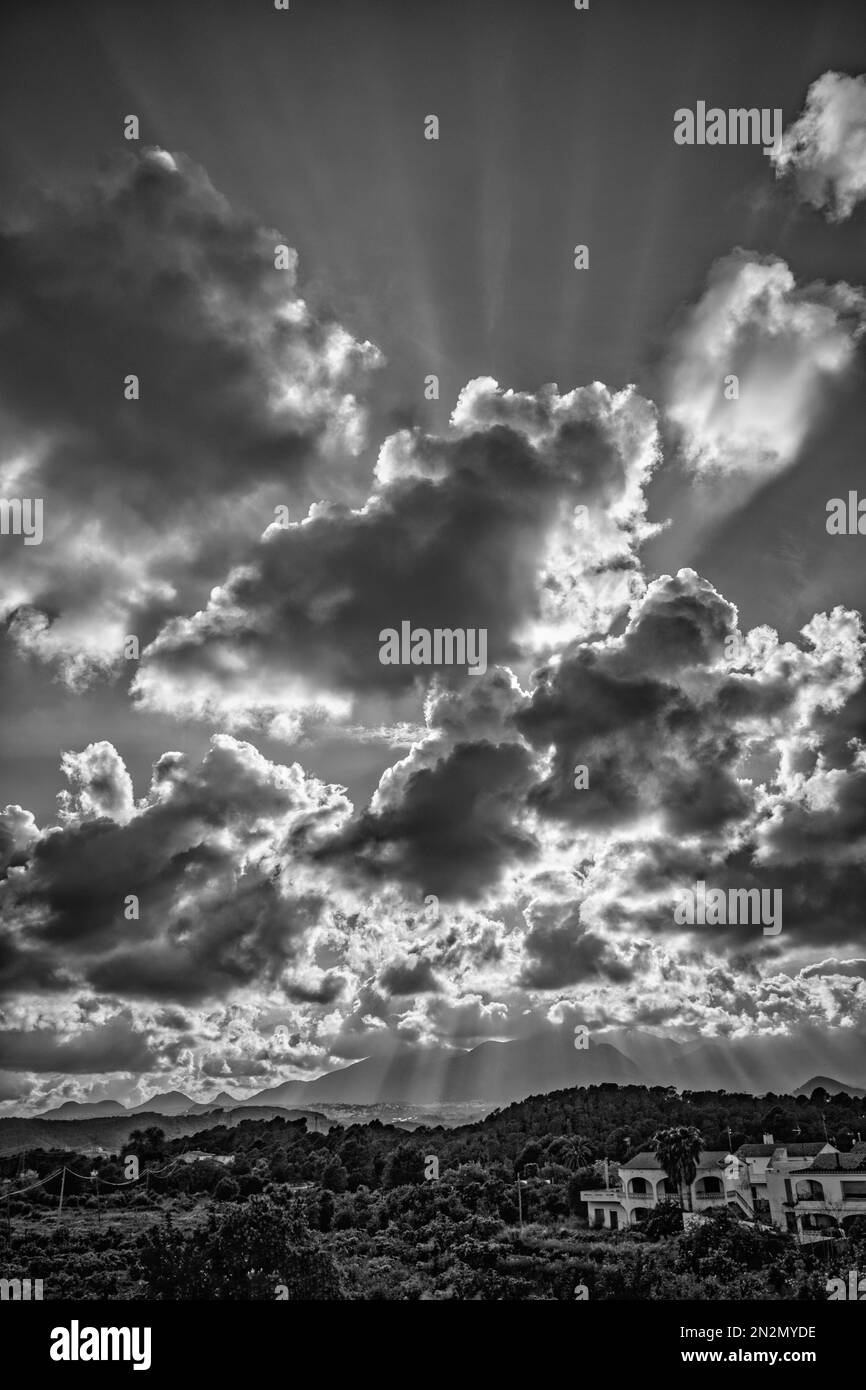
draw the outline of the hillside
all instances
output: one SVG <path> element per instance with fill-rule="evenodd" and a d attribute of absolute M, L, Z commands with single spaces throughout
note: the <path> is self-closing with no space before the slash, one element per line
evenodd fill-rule
<path fill-rule="evenodd" d="M 821 1088 L 827 1091 L 829 1095 L 847 1094 L 852 1097 L 862 1099 L 866 1094 L 866 1088 L 847 1085 L 826 1076 L 815 1076 L 794 1091 L 793 1095 L 802 1095 L 808 1098 L 816 1089 Z"/>
<path fill-rule="evenodd" d="M 222 1109 L 182 1116 L 167 1116 L 154 1111 L 126 1112 L 120 1117 L 112 1116 L 73 1120 L 28 1119 L 9 1117 L 0 1119 L 0 1155 L 24 1150 L 62 1148 L 81 1152 L 101 1148 L 109 1152 L 122 1148 L 132 1131 L 155 1126 L 162 1130 L 168 1140 L 185 1138 L 219 1125 L 237 1126 L 244 1120 L 270 1120 L 277 1118 L 288 1121 L 305 1119 L 311 1128 L 326 1129 L 329 1121 L 320 1113 L 309 1110 L 254 1105 L 238 1107 L 230 1111 Z"/>

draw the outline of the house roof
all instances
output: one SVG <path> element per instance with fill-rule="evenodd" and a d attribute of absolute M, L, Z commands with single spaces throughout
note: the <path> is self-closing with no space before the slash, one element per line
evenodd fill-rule
<path fill-rule="evenodd" d="M 652 1170 L 665 1171 L 656 1153 L 649 1151 L 642 1151 L 627 1162 L 620 1165 L 620 1170 Z M 702 1169 L 723 1166 L 728 1154 L 727 1149 L 717 1151 L 701 1151 L 697 1166 Z"/>
<path fill-rule="evenodd" d="M 741 1158 L 762 1157 L 770 1157 L 776 1150 L 779 1146 L 775 1144 L 743 1144 L 736 1151 L 736 1155 Z"/>
<path fill-rule="evenodd" d="M 814 1156 L 820 1154 L 827 1145 L 827 1141 L 815 1141 L 817 1142 L 799 1143 L 782 1143 L 775 1146 L 778 1149 L 785 1149 L 790 1157 L 799 1157 Z"/>
<path fill-rule="evenodd" d="M 822 1154 L 815 1158 L 812 1163 L 801 1169 L 793 1170 L 791 1175 L 819 1173 L 848 1172 L 866 1172 L 866 1150 L 840 1154 L 836 1153 Z"/>

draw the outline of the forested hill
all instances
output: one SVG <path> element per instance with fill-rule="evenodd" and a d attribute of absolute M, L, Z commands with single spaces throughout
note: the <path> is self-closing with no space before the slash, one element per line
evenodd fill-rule
<path fill-rule="evenodd" d="M 487 1142 L 515 1135 L 538 1138 L 548 1134 L 582 1135 L 600 1155 L 622 1160 L 630 1152 L 638 1152 L 660 1127 L 684 1124 L 693 1125 L 701 1131 L 709 1149 L 727 1149 L 730 1141 L 735 1149 L 740 1143 L 760 1143 L 767 1132 L 778 1142 L 807 1142 L 835 1138 L 838 1148 L 849 1149 L 861 1136 L 866 1138 L 866 1100 L 841 1093 L 831 1098 L 822 1088 L 808 1096 L 768 1094 L 762 1097 L 722 1091 L 682 1091 L 661 1087 L 623 1086 L 606 1083 L 588 1088 L 573 1088 L 531 1097 L 490 1114 L 482 1122 L 453 1131 L 454 1137 L 475 1133 Z"/>
<path fill-rule="evenodd" d="M 214 1110 L 206 1114 L 171 1116 L 156 1112 L 129 1112 L 119 1116 L 96 1117 L 80 1120 L 51 1120 L 13 1116 L 0 1118 L 0 1155 L 36 1148 L 90 1151 L 101 1147 L 108 1151 L 118 1149 L 126 1144 L 132 1131 L 158 1126 L 168 1140 L 186 1138 L 204 1129 L 219 1125 L 235 1125 L 246 1119 L 264 1120 L 278 1118 L 288 1121 L 306 1119 L 311 1126 L 315 1123 L 324 1127 L 327 1123 L 325 1116 L 313 1111 L 264 1106 L 235 1108 L 230 1111 Z"/>
<path fill-rule="evenodd" d="M 594 1161 L 607 1157 L 621 1162 L 645 1147 L 657 1129 L 683 1124 L 698 1127 L 708 1149 L 762 1142 L 764 1134 L 772 1132 L 775 1142 L 824 1141 L 825 1134 L 846 1151 L 866 1132 L 866 1105 L 844 1094 L 831 1098 L 819 1090 L 812 1098 L 770 1095 L 763 1097 L 722 1092 L 686 1092 L 606 1083 L 588 1088 L 573 1088 L 532 1097 L 491 1113 L 477 1123 L 456 1127 L 419 1128 L 411 1134 L 379 1121 L 331 1129 L 329 1133 L 304 1133 L 301 1125 L 286 1126 L 280 1121 L 247 1121 L 233 1128 L 220 1127 L 192 1136 L 191 1145 L 222 1154 L 241 1152 L 265 1158 L 288 1144 L 292 1150 L 332 1155 L 367 1182 L 398 1146 L 402 1154 L 436 1154 L 446 1166 L 537 1160 L 533 1146 L 543 1155 L 559 1138 L 582 1141 L 580 1158 Z"/>

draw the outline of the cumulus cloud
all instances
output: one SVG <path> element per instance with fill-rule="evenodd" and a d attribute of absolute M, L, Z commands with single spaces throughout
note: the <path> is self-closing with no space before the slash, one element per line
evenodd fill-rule
<path fill-rule="evenodd" d="M 740 633 L 736 608 L 693 570 L 655 580 L 631 606 L 622 633 L 574 642 L 536 672 L 527 690 L 502 666 L 461 685 L 434 678 L 426 698 L 426 732 L 383 776 L 367 807 L 353 808 L 343 790 L 268 760 L 251 745 L 220 734 L 200 765 L 173 751 L 158 760 L 148 792 L 136 801 L 122 758 L 104 742 L 63 757 L 71 789 L 61 796 L 58 824 L 42 830 L 17 807 L 4 813 L 9 864 L 0 891 L 0 973 L 8 1000 L 43 999 L 63 1017 L 38 1017 L 57 1042 L 108 1020 L 64 1013 L 66 1000 L 124 1001 L 159 1070 L 188 1087 L 226 1074 L 248 1086 L 403 1047 L 430 1047 L 452 1026 L 473 1041 L 544 1027 L 579 997 L 583 1018 L 646 1020 L 691 1028 L 767 1026 L 775 999 L 786 1017 L 860 1017 L 853 971 L 802 977 L 813 942 L 827 955 L 857 945 L 864 841 L 863 748 L 866 744 L 862 630 L 857 616 L 839 608 L 806 624 L 799 642 L 783 642 L 768 628 Z M 701 878 L 711 886 L 783 890 L 784 932 L 771 940 L 752 926 L 689 928 L 673 924 L 674 899 Z M 140 899 L 140 919 L 124 920 L 127 893 Z M 577 762 L 589 770 L 589 788 L 573 786 Z M 25 1033 L 28 1019 L 19 1013 L 7 1025 Z"/>
<path fill-rule="evenodd" d="M 64 754 L 56 823 L 42 827 L 19 805 L 0 812 L 0 1040 L 15 1074 L 75 1076 L 78 1096 L 100 1075 L 149 1076 L 183 1089 L 304 1077 L 344 1060 L 398 1055 L 440 1044 L 530 1035 L 566 1018 L 726 1031 L 809 1021 L 847 1027 L 866 1014 L 866 983 L 856 951 L 866 843 L 866 701 L 861 620 L 846 608 L 816 615 L 793 642 L 767 627 L 741 631 L 738 609 L 693 569 L 644 579 L 648 484 L 660 459 L 656 409 L 632 387 L 514 392 L 483 376 L 467 384 L 441 434 L 403 428 L 381 444 L 372 479 L 345 480 L 365 424 L 356 391 L 378 355 L 302 301 L 294 267 L 274 269 L 276 234 L 233 210 L 189 161 L 152 152 L 120 162 L 83 192 L 46 197 L 0 236 L 0 277 L 11 306 L 0 327 L 1 408 L 10 425 L 0 484 L 46 497 L 46 545 L 4 548 L 5 615 L 19 651 L 54 661 L 73 685 L 115 666 L 122 634 L 140 630 L 144 655 L 132 691 L 140 711 L 203 718 L 223 728 L 200 763 L 168 750 L 139 798 L 120 752 L 104 739 Z M 866 322 L 865 296 L 847 284 L 799 286 L 785 262 L 739 251 L 717 263 L 703 297 L 680 321 L 669 366 L 666 412 L 696 483 L 723 482 L 735 504 L 796 460 L 831 382 L 846 372 Z M 368 803 L 352 806 L 344 788 L 275 761 L 231 734 L 247 726 L 292 739 L 324 720 L 342 721 L 341 738 L 398 738 L 409 751 L 385 768 Z M 784 933 L 769 941 L 753 929 L 675 926 L 672 901 L 699 878 L 716 887 L 783 889 Z M 409 619 L 414 628 L 485 628 L 489 669 L 482 675 L 381 664 L 379 632 Z M 125 403 L 115 377 L 140 370 L 142 400 Z M 54 396 L 44 402 L 32 364 L 43 353 Z M 290 523 L 268 524 L 291 483 Z M 739 377 L 739 399 L 724 398 L 729 374 Z"/>
<path fill-rule="evenodd" d="M 271 732 L 297 734 L 300 720 L 321 713 L 346 717 L 356 696 L 405 695 L 417 686 L 418 668 L 380 662 L 380 631 L 408 620 L 415 628 L 485 628 L 489 663 L 512 661 L 547 645 L 562 624 L 587 632 L 605 627 L 642 586 L 636 547 L 648 533 L 644 487 L 658 458 L 654 409 L 631 388 L 612 394 L 599 384 L 561 395 L 551 386 L 533 395 L 503 391 L 489 378 L 464 388 L 445 437 L 404 430 L 383 443 L 376 469 L 376 487 L 362 507 L 317 504 L 303 521 L 268 533 L 259 549 L 215 591 L 206 607 L 191 618 L 174 618 L 146 650 L 133 688 L 140 705 L 238 724 L 264 722 Z"/>
<path fill-rule="evenodd" d="M 791 176 L 801 199 L 820 211 L 832 222 L 840 222 L 850 217 L 858 203 L 866 197 L 866 75 L 854 76 L 828 71 L 809 86 L 804 111 L 784 133 L 781 141 L 771 156 L 778 177 Z"/>
<path fill-rule="evenodd" d="M 341 790 L 306 776 L 297 764 L 287 768 L 270 763 L 249 745 L 219 736 L 198 768 L 179 753 L 168 753 L 157 762 L 150 791 L 137 807 L 115 797 L 118 785 L 125 792 L 129 778 L 115 751 L 106 745 L 92 746 L 64 765 L 79 783 L 78 796 L 63 800 L 63 825 L 47 829 L 0 887 L 0 977 L 9 988 L 59 989 L 77 981 L 117 997 L 188 1001 L 220 996 L 255 981 L 292 986 L 291 964 L 300 958 L 304 937 L 320 918 L 323 897 L 308 862 L 319 841 L 339 824 L 349 806 Z M 138 917 L 126 915 L 130 894 L 138 900 Z M 292 862 L 292 874 L 282 877 L 284 863 Z"/>
<path fill-rule="evenodd" d="M 739 249 L 715 262 L 702 298 L 684 314 L 673 336 L 667 372 L 665 405 L 668 418 L 678 430 L 682 454 L 689 469 L 699 479 L 723 484 L 729 480 L 736 504 L 793 463 L 825 399 L 827 384 L 847 370 L 866 326 L 866 298 L 862 290 L 844 283 L 799 285 L 785 261 Z"/>
<path fill-rule="evenodd" d="M 8 805 L 0 814 L 0 875 L 3 875 L 10 865 L 25 862 L 28 853 L 39 837 L 39 829 L 32 813 L 17 805 Z"/>
<path fill-rule="evenodd" d="M 0 228 L 0 380 L 4 436 L 0 460 L 1 495 L 43 499 L 44 539 L 40 546 L 3 545 L 1 614 L 21 649 L 56 664 L 67 680 L 78 685 L 121 664 L 124 635 L 153 632 L 168 615 L 203 599 L 227 562 L 274 520 L 274 507 L 318 495 L 314 481 L 321 459 L 358 452 L 364 437 L 364 413 L 355 392 L 380 357 L 371 344 L 355 342 L 342 326 L 313 311 L 298 292 L 295 252 L 287 250 L 284 269 L 275 267 L 275 250 L 284 237 L 235 209 L 213 188 L 204 172 L 184 156 L 149 150 L 127 154 L 86 182 L 64 191 L 41 191 Z M 140 399 L 125 399 L 125 378 L 138 376 Z"/>

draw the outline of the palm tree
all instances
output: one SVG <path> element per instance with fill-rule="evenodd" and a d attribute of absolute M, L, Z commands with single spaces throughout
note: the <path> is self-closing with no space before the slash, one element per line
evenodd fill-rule
<path fill-rule="evenodd" d="M 652 1137 L 651 1144 L 667 1177 L 679 1187 L 683 1208 L 688 1211 L 692 1211 L 691 1186 L 695 1179 L 703 1143 L 702 1135 L 697 1128 L 689 1126 L 680 1126 L 660 1130 Z"/>
<path fill-rule="evenodd" d="M 563 1161 L 566 1167 L 571 1170 L 579 1169 L 585 1166 L 589 1162 L 592 1152 L 592 1146 L 582 1135 L 576 1135 L 570 1138 L 570 1144 Z"/>

